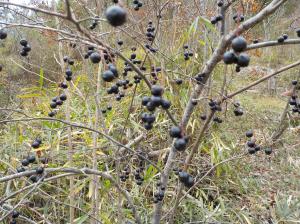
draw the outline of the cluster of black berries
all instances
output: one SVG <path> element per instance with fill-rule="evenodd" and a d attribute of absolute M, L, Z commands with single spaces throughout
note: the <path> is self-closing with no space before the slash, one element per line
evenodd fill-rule
<path fill-rule="evenodd" d="M 128 178 L 129 180 L 130 170 L 129 166 L 126 166 L 122 172 L 121 176 L 120 174 L 120 180 L 123 182 L 125 182 Z"/>
<path fill-rule="evenodd" d="M 60 94 L 58 97 L 56 97 L 52 98 L 52 100 L 50 104 L 50 108 L 52 109 L 56 109 L 58 106 L 62 106 L 64 101 L 68 100 L 67 99 L 67 97 L 65 93 Z M 49 112 L 48 115 L 50 117 L 54 117 L 56 115 L 56 111 L 54 110 L 53 110 Z M 61 85 L 65 85 L 63 82 Z"/>
<path fill-rule="evenodd" d="M 234 115 L 237 116 L 242 116 L 244 113 L 242 108 L 240 104 L 241 103 L 236 102 L 238 103 L 234 103 L 234 107 L 235 107 L 234 111 Z"/>
<path fill-rule="evenodd" d="M 205 73 L 199 73 L 201 74 L 197 74 L 194 79 L 195 79 L 198 85 L 203 85 L 204 83 L 204 82 L 206 75 Z"/>
<path fill-rule="evenodd" d="M 188 137 L 183 135 L 182 132 L 181 128 L 177 126 L 172 126 L 169 132 L 169 133 L 172 138 L 175 138 L 174 144 L 174 148 L 178 151 L 184 151 L 186 149 L 188 142 Z"/>
<path fill-rule="evenodd" d="M 28 54 L 31 50 L 31 49 L 30 45 L 29 45 L 27 40 L 23 39 L 21 40 L 20 41 L 20 45 L 23 47 L 20 53 L 20 55 L 24 57 L 28 56 Z"/>
<path fill-rule="evenodd" d="M 147 29 L 146 36 L 148 40 L 148 41 L 152 42 L 153 41 L 155 37 L 155 32 L 154 34 L 155 30 L 155 26 L 154 28 L 153 23 L 152 21 L 149 21 Z"/>
<path fill-rule="evenodd" d="M 161 67 L 156 67 L 156 68 L 153 66 L 151 66 L 151 71 L 150 73 L 151 77 L 155 80 L 152 80 L 152 84 L 154 85 L 156 84 L 158 80 L 158 76 L 157 76 L 161 71 Z"/>
<path fill-rule="evenodd" d="M 188 51 L 189 46 L 187 45 L 185 45 L 183 46 L 184 50 L 184 55 L 183 53 L 184 57 L 184 61 L 185 59 L 186 61 L 190 59 L 191 56 L 192 58 L 194 54 L 193 53 L 193 52 Z"/>
<path fill-rule="evenodd" d="M 253 136 L 253 132 L 252 130 L 248 130 L 246 133 L 246 137 L 248 138 L 247 144 L 246 145 L 248 149 L 248 153 L 250 154 L 254 154 L 261 150 L 261 147 L 254 142 L 256 141 L 252 138 Z M 268 147 L 267 146 L 264 150 L 265 154 L 267 155 L 271 155 L 272 153 L 272 148 Z"/>
<path fill-rule="evenodd" d="M 217 15 L 219 16 L 215 16 L 211 18 L 211 23 L 214 25 L 223 20 L 223 16 L 221 15 Z"/>
<path fill-rule="evenodd" d="M 7 38 L 7 32 L 3 31 L 5 30 L 0 30 L 0 39 L 2 40 Z"/>
<path fill-rule="evenodd" d="M 246 18 L 242 15 L 240 14 L 236 14 L 233 16 L 233 21 L 234 19 L 235 23 L 243 22 L 245 19 Z"/>
<path fill-rule="evenodd" d="M 33 164 L 36 162 L 36 158 L 35 155 L 29 155 L 29 156 L 21 161 L 22 166 L 17 168 L 17 172 L 20 173 L 26 171 L 25 167 L 30 166 L 28 165 Z M 36 171 L 36 175 L 31 175 L 29 179 L 33 182 L 37 182 L 39 178 L 38 174 L 39 175 L 43 174 L 44 170 L 44 168 L 42 167 L 38 167 L 34 170 Z M 34 141 L 31 145 L 31 147 L 35 149 L 39 148 L 42 143 L 41 139 L 38 138 L 34 140 Z M 45 164 L 48 161 L 44 158 L 40 159 L 41 163 Z"/>
<path fill-rule="evenodd" d="M 111 82 L 116 78 L 118 77 L 118 73 L 117 69 L 113 64 L 109 64 L 108 66 L 108 70 L 104 71 L 102 74 L 102 79 L 106 82 Z"/>
<path fill-rule="evenodd" d="M 12 221 L 11 219 L 10 224 L 16 224 L 17 223 L 16 219 L 19 217 L 20 213 L 17 211 L 15 210 L 13 211 L 11 217 L 12 215 Z"/>
<path fill-rule="evenodd" d="M 153 48 L 150 44 L 146 44 L 145 46 L 150 52 L 155 53 L 159 50 L 155 48 Z"/>
<path fill-rule="evenodd" d="M 296 95 L 296 91 L 295 94 L 292 95 L 290 100 L 289 103 L 292 107 L 292 112 L 295 113 L 299 113 L 300 115 L 300 103 L 298 99 L 298 96 Z M 292 83 L 292 85 L 296 86 L 298 83 L 298 81 L 297 80 L 293 80 Z"/>
<path fill-rule="evenodd" d="M 112 106 L 110 105 L 109 105 L 105 108 L 107 109 L 103 109 L 101 110 L 102 114 L 106 114 L 107 111 L 111 111 L 112 110 Z"/>
<path fill-rule="evenodd" d="M 222 110 L 222 108 L 219 103 L 214 100 L 210 100 L 210 102 L 208 103 L 211 110 L 215 112 L 221 112 Z M 223 122 L 224 121 L 220 118 L 216 116 L 213 119 L 214 122 L 219 123 L 219 124 Z"/>
<path fill-rule="evenodd" d="M 138 162 L 139 163 L 138 165 L 138 169 L 137 167 L 134 173 L 134 177 L 136 181 L 136 184 L 140 186 L 141 185 L 143 184 L 144 180 L 144 179 L 142 175 L 144 171 L 145 167 L 145 163 L 143 159 L 141 157 Z M 141 154 L 145 154 L 139 151 L 138 153 Z"/>
<path fill-rule="evenodd" d="M 166 110 L 170 108 L 171 104 L 172 103 L 168 100 L 162 98 L 163 93 L 164 91 L 162 87 L 157 85 L 153 85 L 151 88 L 151 92 L 152 96 L 150 97 L 147 96 L 143 97 L 142 101 L 142 105 L 146 107 L 149 112 L 154 112 L 156 108 L 160 106 L 164 109 Z M 150 113 L 143 113 L 142 117 L 142 121 L 146 123 L 145 126 L 146 130 L 148 130 L 152 129 L 154 121 L 155 121 L 155 115 Z"/>
<path fill-rule="evenodd" d="M 191 188 L 194 184 L 194 179 L 191 175 L 186 172 L 181 170 L 182 169 L 177 170 L 179 169 L 174 169 L 176 175 L 178 175 L 180 182 L 182 182 L 187 188 Z"/>
<path fill-rule="evenodd" d="M 108 7 L 105 13 L 106 18 L 110 25 L 115 27 L 123 25 L 126 22 L 127 18 L 127 14 L 126 10 L 118 5 L 115 5 Z"/>
<path fill-rule="evenodd" d="M 286 40 L 288 39 L 288 35 L 286 34 L 284 34 L 277 39 L 278 43 L 282 43 Z"/>
<path fill-rule="evenodd" d="M 243 37 L 239 36 L 239 37 L 234 38 L 232 42 L 232 47 L 233 51 L 227 51 L 223 56 L 223 60 L 225 64 L 237 64 L 236 68 L 236 72 L 239 72 L 241 67 L 246 67 L 249 65 L 250 61 L 250 57 L 245 53 L 240 53 L 247 49 L 247 42 Z"/>
<path fill-rule="evenodd" d="M 157 183 L 158 190 L 155 194 L 154 192 L 154 199 L 153 201 L 155 204 L 163 200 L 163 199 L 165 195 L 165 187 L 162 186 L 160 182 Z"/>
<path fill-rule="evenodd" d="M 137 0 L 133 0 L 134 8 L 134 10 L 138 11 L 143 5 L 143 3 L 141 1 Z"/>
<path fill-rule="evenodd" d="M 96 16 L 95 19 L 92 24 L 91 24 L 89 28 L 92 30 L 96 28 L 98 24 L 98 22 L 99 16 Z"/>
<path fill-rule="evenodd" d="M 73 75 L 72 71 L 70 67 L 68 67 L 65 72 L 65 78 L 67 81 L 71 81 L 72 79 L 72 75 Z M 69 56 L 64 56 L 63 61 L 66 63 L 68 63 L 68 65 L 74 65 L 74 60 L 68 57 Z"/>

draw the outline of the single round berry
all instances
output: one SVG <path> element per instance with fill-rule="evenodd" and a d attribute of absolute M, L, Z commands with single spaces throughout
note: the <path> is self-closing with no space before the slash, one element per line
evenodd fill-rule
<path fill-rule="evenodd" d="M 127 13 L 126 13 L 125 9 L 117 5 L 113 5 L 115 6 L 110 6 L 106 11 L 105 16 L 106 14 L 106 18 L 110 24 L 111 25 L 115 27 L 123 25 L 126 21 L 127 17 Z"/>
<path fill-rule="evenodd" d="M 157 96 L 162 96 L 163 92 L 164 91 L 162 87 L 157 85 L 153 85 L 151 88 L 151 91 L 152 95 Z"/>
<path fill-rule="evenodd" d="M 250 138 L 253 137 L 253 131 L 252 130 L 248 130 L 246 133 L 246 137 Z"/>
<path fill-rule="evenodd" d="M 106 71 L 102 73 L 102 79 L 107 82 L 109 82 L 113 81 L 115 77 L 113 72 L 109 70 L 106 70 Z"/>
<path fill-rule="evenodd" d="M 0 39 L 6 39 L 7 38 L 7 34 L 4 30 L 0 30 Z"/>
<path fill-rule="evenodd" d="M 250 58 L 247 54 L 243 53 L 239 55 L 238 58 L 237 62 L 238 66 L 242 67 L 246 67 L 248 66 L 250 62 Z"/>
<path fill-rule="evenodd" d="M 227 52 L 225 52 L 223 56 L 223 60 L 225 64 L 230 64 L 237 63 L 237 57 L 233 52 L 229 51 Z"/>
<path fill-rule="evenodd" d="M 248 149 L 248 153 L 251 154 L 255 154 L 256 152 L 255 148 L 249 147 Z"/>
<path fill-rule="evenodd" d="M 174 148 L 178 151 L 184 151 L 186 149 L 187 143 L 186 139 L 184 138 L 177 138 L 174 143 Z"/>
<path fill-rule="evenodd" d="M 169 132 L 171 137 L 174 138 L 181 138 L 182 137 L 181 132 L 181 128 L 177 126 L 173 126 L 172 128 L 171 126 L 170 132 Z"/>
<path fill-rule="evenodd" d="M 17 170 L 18 173 L 24 172 L 25 170 L 25 168 L 23 167 L 18 167 Z"/>
<path fill-rule="evenodd" d="M 18 211 L 14 210 L 12 213 L 12 218 L 14 218 L 14 219 L 19 217 L 19 215 L 20 215 Z"/>
<path fill-rule="evenodd" d="M 251 148 L 255 147 L 255 142 L 250 140 L 250 141 L 247 142 L 247 146 Z"/>
<path fill-rule="evenodd" d="M 36 168 L 36 173 L 38 174 L 42 174 L 44 172 L 44 168 L 43 167 L 40 167 Z"/>
<path fill-rule="evenodd" d="M 29 157 L 28 155 L 27 161 L 28 159 L 29 163 L 34 163 L 36 161 L 36 157 L 34 155 L 30 155 Z"/>
<path fill-rule="evenodd" d="M 29 164 L 29 163 L 28 159 L 23 159 L 21 162 L 22 166 L 28 166 Z"/>
<path fill-rule="evenodd" d="M 232 47 L 235 52 L 240 52 L 245 51 L 247 47 L 247 43 L 246 39 L 240 36 L 238 38 L 237 36 L 234 40 L 233 38 L 232 45 Z"/>
<path fill-rule="evenodd" d="M 101 61 L 101 57 L 99 53 L 97 52 L 93 52 L 90 56 L 90 61 L 91 59 L 92 63 L 96 64 L 100 62 Z"/>
<path fill-rule="evenodd" d="M 30 182 L 31 180 L 34 184 L 35 183 L 38 181 L 38 177 L 34 175 L 32 176 L 30 176 L 29 180 L 30 178 Z"/>
<path fill-rule="evenodd" d="M 265 154 L 267 155 L 271 155 L 272 153 L 272 148 L 265 148 Z"/>
<path fill-rule="evenodd" d="M 189 178 L 189 174 L 183 171 L 182 171 L 180 172 L 179 173 L 179 180 L 184 183 L 186 183 L 187 182 Z"/>
<path fill-rule="evenodd" d="M 39 148 L 40 144 L 38 141 L 34 141 L 31 145 L 31 147 L 35 149 Z"/>
<path fill-rule="evenodd" d="M 168 110 L 171 106 L 171 102 L 169 100 L 163 99 L 161 101 L 161 106 L 164 110 Z"/>
<path fill-rule="evenodd" d="M 26 45 L 27 47 L 28 41 L 24 39 L 23 39 L 20 40 L 20 45 L 25 47 Z"/>
<path fill-rule="evenodd" d="M 297 80 L 293 80 L 292 82 L 292 86 L 293 84 L 294 86 L 298 84 L 298 81 Z"/>
<path fill-rule="evenodd" d="M 66 93 L 65 95 L 64 93 L 59 96 L 59 97 L 61 101 L 65 101 L 67 98 Z"/>

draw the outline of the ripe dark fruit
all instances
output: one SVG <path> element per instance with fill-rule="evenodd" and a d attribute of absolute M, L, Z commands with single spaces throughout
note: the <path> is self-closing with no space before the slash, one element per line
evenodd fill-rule
<path fill-rule="evenodd" d="M 261 150 L 261 147 L 259 146 L 255 146 L 255 148 L 254 148 L 256 152 Z"/>
<path fill-rule="evenodd" d="M 153 106 L 157 107 L 161 105 L 162 99 L 160 96 L 151 96 L 151 102 Z"/>
<path fill-rule="evenodd" d="M 284 40 L 284 37 L 280 36 L 282 37 L 279 37 L 277 41 L 279 42 L 277 43 L 281 43 L 284 42 L 285 38 Z"/>
<path fill-rule="evenodd" d="M 113 64 L 109 64 L 108 66 L 109 70 L 113 73 L 115 77 L 118 77 L 118 73 L 117 69 Z"/>
<path fill-rule="evenodd" d="M 183 171 L 181 172 L 179 172 L 179 180 L 184 183 L 188 181 L 189 177 L 189 174 Z"/>
<path fill-rule="evenodd" d="M 65 101 L 67 98 L 66 93 L 65 95 L 64 93 L 59 96 L 59 97 L 61 101 Z"/>
<path fill-rule="evenodd" d="M 57 107 L 57 102 L 51 102 L 50 105 L 51 108 L 54 109 Z"/>
<path fill-rule="evenodd" d="M 21 40 L 20 41 L 20 45 L 25 47 L 25 45 L 26 47 L 28 43 L 27 40 L 23 39 Z"/>
<path fill-rule="evenodd" d="M 102 75 L 102 79 L 107 82 L 109 82 L 113 81 L 115 77 L 112 71 L 109 70 L 105 71 Z"/>
<path fill-rule="evenodd" d="M 297 85 L 298 83 L 298 81 L 297 80 L 293 80 L 292 83 L 292 85 Z"/>
<path fill-rule="evenodd" d="M 299 28 L 296 32 L 298 37 L 300 37 L 300 30 Z"/>
<path fill-rule="evenodd" d="M 27 52 L 23 50 L 20 52 L 20 55 L 24 57 L 28 56 L 28 52 Z"/>
<path fill-rule="evenodd" d="M 200 118 L 202 120 L 206 120 L 207 118 L 207 116 L 205 115 L 201 115 Z"/>
<path fill-rule="evenodd" d="M 34 141 L 31 145 L 31 147 L 35 149 L 39 148 L 40 144 L 38 141 Z"/>
<path fill-rule="evenodd" d="M 166 110 L 170 108 L 171 106 L 171 102 L 169 100 L 163 99 L 162 98 L 161 103 L 162 108 Z"/>
<path fill-rule="evenodd" d="M 142 105 L 145 106 L 146 106 L 149 101 L 150 103 L 151 98 L 147 96 L 146 96 L 142 98 Z"/>
<path fill-rule="evenodd" d="M 163 88 L 162 87 L 157 85 L 153 85 L 151 88 L 151 91 L 152 95 L 157 96 L 162 96 L 163 92 Z"/>
<path fill-rule="evenodd" d="M 265 151 L 266 156 L 267 155 L 271 155 L 272 153 L 272 148 L 266 148 Z"/>
<path fill-rule="evenodd" d="M 218 1 L 217 5 L 219 6 L 217 7 L 222 7 L 223 5 L 224 4 L 222 0 L 220 0 L 221 1 Z"/>
<path fill-rule="evenodd" d="M 40 167 L 36 168 L 36 173 L 38 174 L 42 174 L 44 172 L 44 168 L 43 167 Z"/>
<path fill-rule="evenodd" d="M 56 112 L 54 111 L 50 111 L 48 114 L 49 117 L 54 117 L 56 114 Z"/>
<path fill-rule="evenodd" d="M 69 88 L 68 87 L 67 83 L 63 82 L 60 84 L 61 89 L 62 88 L 65 89 Z"/>
<path fill-rule="evenodd" d="M 183 82 L 183 80 L 181 79 L 176 79 L 175 81 L 177 85 L 181 85 Z"/>
<path fill-rule="evenodd" d="M 247 144 L 247 146 L 251 148 L 255 147 L 255 142 L 253 141 L 248 141 Z"/>
<path fill-rule="evenodd" d="M 14 219 L 19 217 L 19 212 L 15 210 L 12 212 L 12 218 L 14 218 Z"/>
<path fill-rule="evenodd" d="M 23 51 L 27 52 L 27 53 L 31 51 L 31 47 L 28 45 L 24 47 L 23 46 Z"/>
<path fill-rule="evenodd" d="M 226 51 L 224 55 L 223 56 L 223 60 L 225 64 L 232 64 L 237 62 L 237 57 L 233 52 L 229 51 L 227 53 Z"/>
<path fill-rule="evenodd" d="M 248 130 L 246 133 L 246 137 L 250 138 L 253 137 L 253 131 L 252 130 Z"/>
<path fill-rule="evenodd" d="M 113 5 L 115 6 L 110 6 L 106 11 L 105 16 L 106 14 L 106 18 L 110 24 L 111 25 L 115 27 L 123 25 L 126 21 L 127 14 L 125 10 L 121 7 L 117 5 Z"/>
<path fill-rule="evenodd" d="M 287 34 L 283 34 L 283 36 L 281 36 L 285 39 L 283 40 L 286 40 L 288 39 L 288 35 Z"/>
<path fill-rule="evenodd" d="M 243 53 L 239 55 L 238 58 L 237 64 L 241 67 L 246 67 L 248 66 L 250 62 L 250 58 L 247 54 Z"/>
<path fill-rule="evenodd" d="M 179 151 L 184 151 L 186 149 L 187 143 L 185 139 L 183 138 L 177 138 L 174 143 L 174 148 Z"/>
<path fill-rule="evenodd" d="M 100 62 L 101 61 L 101 57 L 99 53 L 95 52 L 93 52 L 90 56 L 90 60 L 93 61 L 91 62 L 95 64 Z"/>
<path fill-rule="evenodd" d="M 28 155 L 27 161 L 28 159 L 29 163 L 34 163 L 36 161 L 36 157 L 34 155 L 30 155 L 29 157 Z"/>
<path fill-rule="evenodd" d="M 153 128 L 153 124 L 151 123 L 146 123 L 144 126 L 145 129 L 147 130 L 151 130 Z"/>
<path fill-rule="evenodd" d="M 23 159 L 25 160 L 22 160 L 21 164 L 23 165 L 21 166 L 28 166 L 29 165 L 29 161 L 27 159 Z"/>
<path fill-rule="evenodd" d="M 0 30 L 0 39 L 6 39 L 7 35 L 7 34 L 4 30 Z"/>
<path fill-rule="evenodd" d="M 29 179 L 34 183 L 36 183 L 38 181 L 38 177 L 34 175 L 32 177 L 31 175 Z"/>
<path fill-rule="evenodd" d="M 181 138 L 182 137 L 181 132 L 181 131 L 180 127 L 176 126 L 172 126 L 174 127 L 171 127 L 170 132 L 169 132 L 171 137 L 174 138 Z"/>
<path fill-rule="evenodd" d="M 24 172 L 25 170 L 25 168 L 23 167 L 18 167 L 17 170 L 18 173 Z"/>
<path fill-rule="evenodd" d="M 65 73 L 67 76 L 72 76 L 72 70 L 71 69 L 67 69 Z"/>
<path fill-rule="evenodd" d="M 248 153 L 251 154 L 255 154 L 256 152 L 255 148 L 248 148 Z"/>
<path fill-rule="evenodd" d="M 194 185 L 194 181 L 193 177 L 189 175 L 188 180 L 185 182 L 184 183 L 185 186 L 189 188 L 190 188 Z"/>
<path fill-rule="evenodd" d="M 245 51 L 247 47 L 247 43 L 246 39 L 240 36 L 238 38 L 237 36 L 234 40 L 233 38 L 232 45 L 232 47 L 234 51 L 239 52 Z"/>

